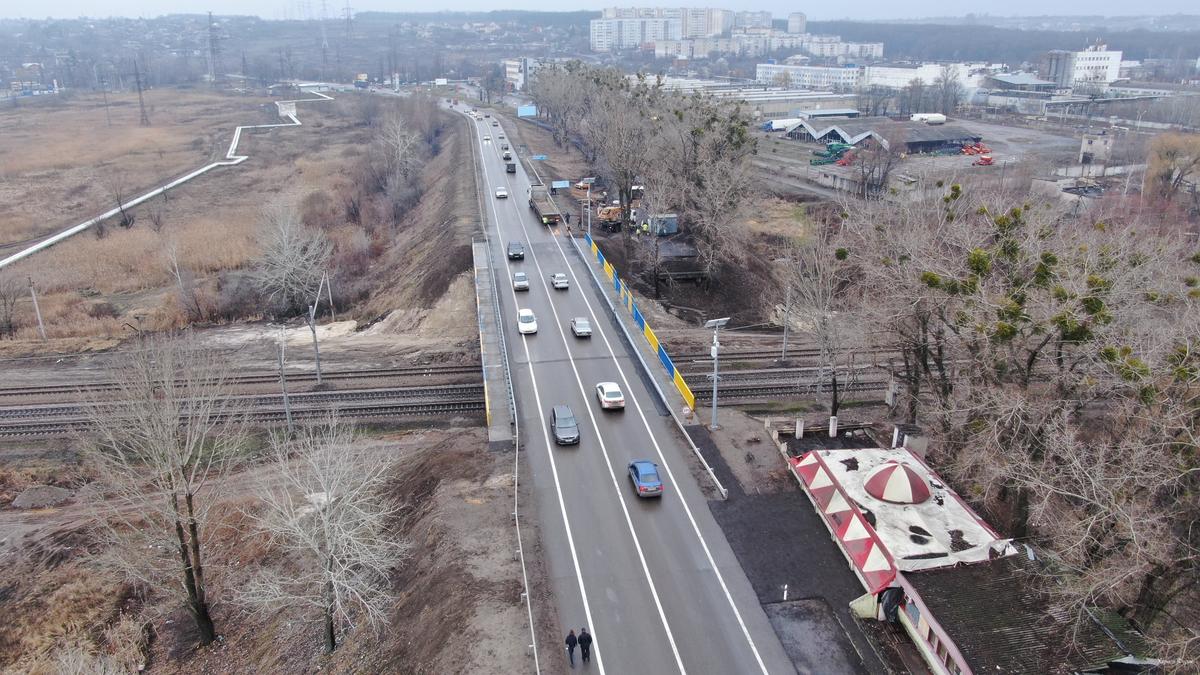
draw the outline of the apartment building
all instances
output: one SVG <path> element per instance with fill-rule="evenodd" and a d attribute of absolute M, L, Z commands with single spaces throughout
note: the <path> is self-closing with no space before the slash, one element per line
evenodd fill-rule
<path fill-rule="evenodd" d="M 807 32 L 807 23 L 806 14 L 799 12 L 793 12 L 787 16 L 787 32 L 790 34 L 803 34 Z"/>
<path fill-rule="evenodd" d="M 683 36 L 683 21 L 679 18 L 637 17 L 633 18 L 605 18 L 590 21 L 590 49 L 595 52 L 608 52 L 627 49 L 635 49 L 664 40 L 680 40 Z"/>
<path fill-rule="evenodd" d="M 735 13 L 729 10 L 709 8 L 664 8 L 612 7 L 603 9 L 601 18 L 590 21 L 591 51 L 599 52 L 636 48 L 662 40 L 678 40 L 686 38 L 704 38 L 720 36 L 728 33 L 734 27 Z"/>
<path fill-rule="evenodd" d="M 733 27 L 744 28 L 772 28 L 773 17 L 770 12 L 762 11 L 743 11 L 735 13 Z"/>

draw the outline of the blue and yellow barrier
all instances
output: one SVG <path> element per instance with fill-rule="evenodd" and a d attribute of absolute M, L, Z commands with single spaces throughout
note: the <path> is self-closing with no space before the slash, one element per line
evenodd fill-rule
<path fill-rule="evenodd" d="M 667 352 L 638 308 L 628 285 L 622 281 L 614 267 L 606 259 L 593 239 L 585 233 L 585 239 L 608 281 L 612 283 L 615 291 L 619 294 L 620 302 L 632 316 L 637 327 L 642 331 L 645 338 L 655 352 L 689 407 L 695 410 L 695 397 L 679 372 L 674 365 Z"/>

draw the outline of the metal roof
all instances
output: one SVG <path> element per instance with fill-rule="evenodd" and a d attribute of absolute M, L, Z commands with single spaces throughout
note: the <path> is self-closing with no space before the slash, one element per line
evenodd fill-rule
<path fill-rule="evenodd" d="M 959 126 L 950 124 L 932 125 L 921 122 L 897 121 L 880 117 L 850 119 L 817 119 L 804 120 L 787 129 L 788 134 L 801 126 L 816 140 L 833 140 L 827 137 L 834 133 L 843 143 L 856 144 L 872 136 L 888 149 L 893 141 L 902 140 L 905 144 L 922 143 L 941 143 L 976 142 L 983 139 L 981 135 Z"/>
<path fill-rule="evenodd" d="M 1020 72 L 1015 73 L 997 74 L 988 76 L 990 79 L 1016 86 L 1047 86 L 1056 84 L 1054 82 L 1041 79 L 1030 73 Z"/>
<path fill-rule="evenodd" d="M 800 117 L 821 117 L 840 116 L 857 115 L 861 112 L 854 108 L 832 108 L 830 109 L 800 110 L 795 113 Z"/>

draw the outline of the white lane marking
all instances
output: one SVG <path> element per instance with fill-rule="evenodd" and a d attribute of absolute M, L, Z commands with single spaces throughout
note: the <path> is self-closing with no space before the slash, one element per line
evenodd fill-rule
<path fill-rule="evenodd" d="M 650 589 L 654 602 L 680 672 L 686 673 L 682 659 L 646 560 L 644 552 L 635 530 L 624 497 L 624 493 L 618 480 L 599 425 L 596 420 L 587 389 L 584 385 L 572 354 L 571 345 L 567 338 L 555 305 L 554 292 L 546 282 L 546 276 L 537 259 L 536 255 L 532 255 L 532 242 L 530 252 L 544 290 L 547 294 L 557 331 L 565 346 L 569 362 L 584 402 L 584 406 L 595 431 L 617 499 L 620 505 L 645 577 Z M 518 220 L 527 240 L 529 235 L 522 218 Z"/>
<path fill-rule="evenodd" d="M 768 671 L 763 660 L 725 581 L 686 501 L 680 492 L 680 500 L 693 530 L 703 549 L 707 559 L 733 612 L 747 642 L 762 673 L 767 675 Z M 626 387 L 627 395 L 633 402 L 671 482 L 676 485 L 681 485 L 676 480 L 663 452 L 634 393 L 627 377 L 617 357 L 585 292 L 581 290 L 582 296 L 595 325 L 596 330 L 601 336 Z M 574 282 L 579 285 L 578 279 L 557 237 L 554 237 L 555 244 Z M 591 264 L 585 258 L 584 264 Z"/>
<path fill-rule="evenodd" d="M 527 361 L 527 365 L 535 397 L 535 401 L 552 472 L 557 497 L 571 554 L 572 561 L 583 604 L 588 626 L 596 627 L 592 614 L 567 511 L 553 451 L 554 446 L 549 437 L 547 421 L 544 416 L 544 410 L 529 348 L 527 335 L 520 335 Z M 499 219 L 494 200 L 488 200 L 501 249 L 503 254 L 509 281 L 507 285 L 515 308 L 519 306 L 511 281 L 512 270 L 507 254 Z M 601 675 L 605 672 L 598 640 L 594 640 L 592 648 L 595 654 L 596 662 Z M 486 162 L 482 167 L 485 178 L 489 176 Z M 478 140 L 481 146 L 482 153 L 482 141 Z M 480 135 L 477 130 L 477 140 Z M 499 326 L 500 331 L 504 326 Z"/>

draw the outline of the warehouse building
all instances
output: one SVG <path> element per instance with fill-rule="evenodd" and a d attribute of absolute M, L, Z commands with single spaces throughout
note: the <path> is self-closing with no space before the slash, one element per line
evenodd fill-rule
<path fill-rule="evenodd" d="M 952 124 L 930 125 L 920 122 L 898 121 L 882 117 L 870 117 L 854 119 L 832 119 L 812 118 L 801 120 L 785 132 L 788 137 L 801 141 L 826 143 L 837 142 L 855 145 L 869 138 L 873 138 L 890 151 L 898 143 L 903 145 L 903 151 L 907 154 L 933 153 L 960 149 L 963 145 L 977 143 L 983 139 L 980 134 Z"/>

